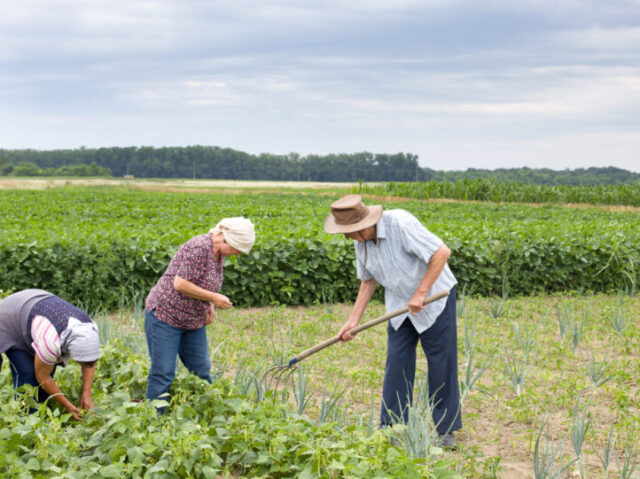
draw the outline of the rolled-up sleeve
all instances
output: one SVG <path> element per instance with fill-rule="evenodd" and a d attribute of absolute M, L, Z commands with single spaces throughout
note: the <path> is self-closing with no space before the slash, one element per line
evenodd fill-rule
<path fill-rule="evenodd" d="M 429 263 L 433 255 L 444 243 L 440 238 L 428 230 L 412 215 L 407 212 L 407 217 L 405 227 L 398 230 L 400 232 L 402 240 L 402 246 L 405 252 L 419 258 L 427 264 Z"/>
<path fill-rule="evenodd" d="M 53 365 L 59 360 L 62 355 L 59 336 L 55 328 L 49 320 L 42 316 L 36 315 L 33 319 L 31 329 L 31 333 L 33 340 L 31 344 L 37 356 L 46 364 Z"/>

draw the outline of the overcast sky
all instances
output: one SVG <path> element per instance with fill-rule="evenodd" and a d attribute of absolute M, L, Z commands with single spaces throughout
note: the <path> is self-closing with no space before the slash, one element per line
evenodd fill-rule
<path fill-rule="evenodd" d="M 380 153 L 410 152 L 419 155 L 421 165 L 441 170 L 530 166 L 559 169 L 595 166 L 615 166 L 640 172 L 640 0 L 581 1 L 577 0 L 429 0 L 249 0 L 213 1 L 197 0 L 0 0 L 0 148 L 33 148 L 40 149 L 112 146 L 156 146 L 215 145 L 250 152 L 318 154 L 365 151 Z"/>

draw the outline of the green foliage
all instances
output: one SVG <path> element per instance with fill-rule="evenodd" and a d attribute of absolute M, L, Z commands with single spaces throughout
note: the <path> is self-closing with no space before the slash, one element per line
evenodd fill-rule
<path fill-rule="evenodd" d="M 427 179 L 427 174 L 419 166 L 417 156 L 409 153 L 377 154 L 367 152 L 301 156 L 296 153 L 281 155 L 264 153 L 255 155 L 227 148 L 197 145 L 185 147 L 138 147 L 83 148 L 72 150 L 52 150 L 48 151 L 24 150 L 0 150 L 0 159 L 14 164 L 30 162 L 47 171 L 65 168 L 80 168 L 95 165 L 112 172 L 114 176 L 132 175 L 147 178 L 205 178 L 257 180 L 330 181 L 335 182 L 356 181 L 361 178 L 367 181 L 418 181 Z"/>
<path fill-rule="evenodd" d="M 132 402 L 146 381 L 147 361 L 119 341 L 104 348 L 94 383 L 95 410 L 85 415 L 83 422 L 75 422 L 55 405 L 42 407 L 41 414 L 24 414 L 18 401 L 14 400 L 7 367 L 0 375 L 0 437 L 3 453 L 0 457 L 0 474 L 4 477 L 63 477 L 67 478 L 120 477 L 181 477 L 210 478 L 226 476 L 285 478 L 290 477 L 413 477 L 445 477 L 436 473 L 441 464 L 433 463 L 434 470 L 423 460 L 414 460 L 392 445 L 382 432 L 371 432 L 363 427 L 328 423 L 317 425 L 284 405 L 268 400 L 255 403 L 240 394 L 227 378 L 210 385 L 192 375 L 182 374 L 177 377 L 171 391 L 172 395 L 167 414 L 159 418 L 154 405 L 148 402 Z M 62 389 L 78 393 L 79 371 L 71 365 L 56 378 Z"/>
<path fill-rule="evenodd" d="M 0 175 L 10 173 L 14 176 L 30 177 L 41 176 L 60 176 L 83 177 L 93 177 L 98 176 L 107 177 L 111 176 L 111 171 L 107 168 L 99 166 L 94 162 L 88 165 L 84 164 L 68 165 L 64 165 L 58 168 L 46 168 L 42 169 L 32 162 L 21 162 L 14 167 L 8 168 L 7 165 L 0 165 Z"/>
<path fill-rule="evenodd" d="M 41 191 L 0 190 L 0 210 L 13 212 L 0 217 L 0 290 L 42 287 L 91 309 L 99 307 L 111 309 L 145 296 L 167 265 L 177 248 L 192 236 L 205 233 L 223 217 L 244 215 L 256 223 L 257 243 L 249 254 L 229 258 L 225 267 L 223 291 L 236 305 L 305 304 L 354 301 L 357 290 L 353 245 L 341 236 L 324 234 L 322 224 L 335 197 L 321 195 L 249 193 L 229 195 L 149 192 L 105 187 L 101 188 L 66 188 Z M 384 204 L 385 209 L 401 207 L 413 213 L 452 249 L 450 265 L 461 286 L 481 295 L 504 295 L 507 283 L 510 296 L 563 291 L 611 292 L 626 289 L 640 280 L 640 269 L 636 266 L 640 252 L 640 218 L 634 213 L 610 213 L 595 209 L 570 210 L 565 208 L 508 205 L 431 204 L 410 201 Z"/>
<path fill-rule="evenodd" d="M 544 168 L 534 169 L 524 167 L 520 168 L 500 168 L 492 170 L 470 168 L 465 171 L 443 171 L 425 170 L 429 180 L 454 182 L 466 179 L 470 180 L 483 179 L 500 182 L 514 182 L 543 185 L 577 185 L 636 184 L 640 181 L 640 174 L 614 167 L 601 167 L 579 168 L 572 170 L 566 169 L 561 171 Z"/>
<path fill-rule="evenodd" d="M 436 181 L 413 183 L 396 183 L 392 182 L 378 185 L 359 185 L 353 189 L 360 193 L 367 194 L 419 199 L 443 198 L 470 201 L 480 201 L 526 203 L 584 203 L 588 204 L 640 206 L 640 184 L 636 178 L 634 183 L 627 184 L 580 186 L 531 184 L 519 182 L 503 182 L 490 178 L 465 179 L 456 182 Z"/>

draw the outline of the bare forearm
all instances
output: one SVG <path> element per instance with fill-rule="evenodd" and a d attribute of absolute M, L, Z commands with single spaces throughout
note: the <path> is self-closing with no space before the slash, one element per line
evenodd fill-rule
<path fill-rule="evenodd" d="M 192 298 L 212 302 L 215 298 L 215 293 L 198 286 L 195 284 L 178 276 L 174 277 L 174 288 L 179 292 L 184 295 Z"/>
<path fill-rule="evenodd" d="M 431 289 L 437 279 L 444 269 L 451 252 L 447 246 L 443 245 L 432 255 L 427 270 L 418 287 L 415 293 L 425 296 Z"/>
<path fill-rule="evenodd" d="M 357 298 L 349 318 L 356 321 L 359 323 L 363 314 L 371 299 L 374 293 L 377 286 L 375 279 L 369 279 L 371 280 L 361 281 L 359 290 Z"/>
<path fill-rule="evenodd" d="M 91 396 L 92 383 L 94 378 L 96 366 L 95 365 L 91 367 L 86 366 L 82 367 L 82 396 L 90 398 Z"/>
<path fill-rule="evenodd" d="M 184 295 L 196 299 L 213 303 L 215 307 L 222 309 L 227 309 L 232 307 L 232 304 L 228 297 L 219 293 L 213 292 L 200 287 L 193 283 L 178 276 L 176 276 L 173 283 L 175 290 Z"/>
<path fill-rule="evenodd" d="M 42 388 L 49 396 L 53 396 L 67 411 L 71 410 L 75 408 L 71 402 L 67 399 L 51 376 L 44 377 L 37 377 L 37 381 Z"/>

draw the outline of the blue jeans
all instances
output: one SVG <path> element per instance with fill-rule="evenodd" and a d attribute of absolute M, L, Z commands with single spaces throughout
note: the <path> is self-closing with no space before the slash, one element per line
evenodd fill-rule
<path fill-rule="evenodd" d="M 5 352 L 9 361 L 13 381 L 13 385 L 16 389 L 25 384 L 29 384 L 38 388 L 38 402 L 44 402 L 49 396 L 39 385 L 35 375 L 34 356 L 26 351 L 12 348 Z M 56 367 L 55 364 L 50 376 L 53 377 L 55 372 Z M 0 355 L 0 368 L 2 364 L 2 358 Z"/>
<path fill-rule="evenodd" d="M 440 435 L 460 429 L 462 425 L 460 409 L 457 360 L 456 290 L 454 286 L 450 291 L 445 308 L 432 326 L 419 335 L 411 322 L 407 317 L 396 331 L 388 324 L 388 348 L 383 391 L 383 401 L 381 413 L 381 425 L 386 426 L 401 418 L 406 423 L 408 416 L 407 405 L 412 404 L 416 364 L 416 348 L 419 340 L 426 356 L 428 367 L 428 385 L 433 404 L 432 417 Z"/>
<path fill-rule="evenodd" d="M 179 355 L 181 361 L 190 372 L 212 383 L 212 378 L 210 373 L 211 365 L 208 349 L 206 330 L 204 326 L 196 330 L 186 330 L 173 327 L 159 320 L 154 316 L 153 311 L 145 311 L 145 331 L 151 364 L 148 379 L 146 398 L 150 400 L 156 399 L 167 392 L 175 377 L 176 359 Z"/>

